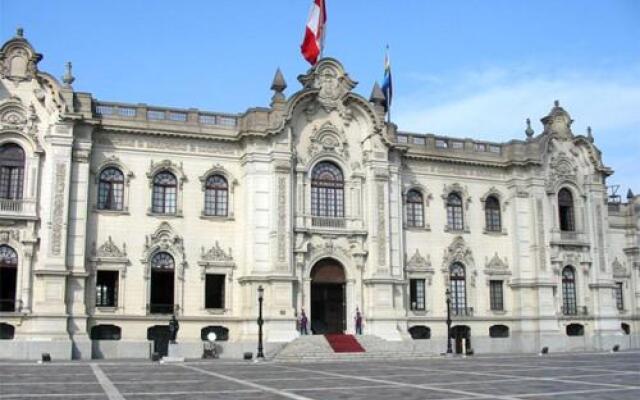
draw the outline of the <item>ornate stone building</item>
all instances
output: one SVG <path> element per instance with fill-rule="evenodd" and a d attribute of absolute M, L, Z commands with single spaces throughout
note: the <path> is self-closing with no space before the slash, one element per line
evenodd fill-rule
<path fill-rule="evenodd" d="M 419 340 L 437 352 L 445 350 L 446 288 L 450 291 L 456 347 L 465 337 L 477 352 L 588 349 L 639 346 L 640 196 L 629 196 L 628 203 L 608 204 L 605 181 L 613 172 L 604 165 L 592 136 L 573 133 L 569 114 L 556 102 L 538 134 L 528 125 L 524 139 L 498 143 L 403 132 L 384 120 L 383 95 L 376 85 L 369 100 L 353 92 L 356 85 L 338 61 L 327 57 L 298 78 L 301 88 L 288 98 L 283 93 L 287 85 L 279 70 L 275 75 L 271 105 L 232 114 L 99 101 L 90 94 L 74 91 L 70 65 L 61 82 L 37 67 L 41 59 L 20 31 L 0 49 L 0 358 L 37 358 L 44 350 L 57 358 L 148 357 L 153 348 L 162 352 L 171 313 L 180 321 L 178 342 L 198 355 L 207 332 L 214 331 L 229 355 L 256 346 L 257 287 L 264 287 L 265 339 L 270 350 L 297 337 L 296 316 L 303 309 L 308 313 L 312 332 L 353 332 L 356 307 L 364 312 L 366 332 L 390 340 Z"/>

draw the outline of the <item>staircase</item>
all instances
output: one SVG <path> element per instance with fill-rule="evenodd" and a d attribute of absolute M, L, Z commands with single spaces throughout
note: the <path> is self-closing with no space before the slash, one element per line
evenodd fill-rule
<path fill-rule="evenodd" d="M 335 352 L 327 340 L 324 335 L 303 335 L 284 346 L 280 352 L 274 357 L 274 361 L 287 362 L 333 361 L 344 360 L 365 360 L 388 359 L 392 358 L 399 359 L 405 359 L 431 357 L 439 355 L 428 351 L 414 341 L 388 341 L 373 335 L 361 335 L 354 337 L 364 350 L 364 352 Z"/>

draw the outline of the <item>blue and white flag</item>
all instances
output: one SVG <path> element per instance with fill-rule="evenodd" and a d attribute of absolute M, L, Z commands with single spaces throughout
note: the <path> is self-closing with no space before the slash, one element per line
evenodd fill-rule
<path fill-rule="evenodd" d="M 382 91 L 385 97 L 385 107 L 387 112 L 389 112 L 392 101 L 393 90 L 392 85 L 392 78 L 390 61 L 389 56 L 389 47 L 387 46 L 385 54 L 384 69 L 385 67 L 384 73 L 384 77 L 382 87 Z"/>

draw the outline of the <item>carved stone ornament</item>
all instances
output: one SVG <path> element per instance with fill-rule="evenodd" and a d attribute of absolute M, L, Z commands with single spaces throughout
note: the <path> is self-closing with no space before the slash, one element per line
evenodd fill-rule
<path fill-rule="evenodd" d="M 471 197 L 468 192 L 467 187 L 462 185 L 458 183 L 454 183 L 450 184 L 444 184 L 442 196 L 445 204 L 445 209 L 447 203 L 448 197 L 451 193 L 455 193 L 459 194 L 464 204 L 465 210 L 468 210 L 469 206 L 471 202 Z"/>
<path fill-rule="evenodd" d="M 320 60 L 316 66 L 310 70 L 307 74 L 299 76 L 299 81 L 303 84 L 305 88 L 318 89 L 317 100 L 327 113 L 337 109 L 343 113 L 344 104 L 343 106 L 344 96 L 352 90 L 358 83 L 351 80 L 344 70 L 341 64 L 335 60 L 330 58 L 325 58 Z"/>
<path fill-rule="evenodd" d="M 233 264 L 232 250 L 230 247 L 228 253 L 224 251 L 224 249 L 220 247 L 219 242 L 215 240 L 215 244 L 206 252 L 204 247 L 201 247 L 201 260 L 207 262 L 214 263 Z"/>
<path fill-rule="evenodd" d="M 311 157 L 317 154 L 325 152 L 333 153 L 341 156 L 347 159 L 349 158 L 348 143 L 343 130 L 337 128 L 330 122 L 325 122 L 322 126 L 314 128 L 310 138 L 310 144 L 308 148 L 308 155 Z"/>
<path fill-rule="evenodd" d="M 4 44 L 0 51 L 0 77 L 16 81 L 27 81 L 35 78 L 37 74 L 37 64 L 42 59 L 42 55 L 35 52 L 33 48 L 28 41 L 24 39 L 22 30 L 18 29 L 16 36 Z"/>
<path fill-rule="evenodd" d="M 152 256 L 158 252 L 167 252 L 173 256 L 177 270 L 179 279 L 183 279 L 183 275 L 186 264 L 186 257 L 184 251 L 184 246 L 182 237 L 177 234 L 170 224 L 165 221 L 161 223 L 154 233 L 146 236 L 141 262 L 146 266 L 146 278 L 150 277 L 150 261 Z"/>
<path fill-rule="evenodd" d="M 152 159 L 150 163 L 150 168 L 147 174 L 149 181 L 150 188 L 153 186 L 153 179 L 156 174 L 164 170 L 169 171 L 176 175 L 176 179 L 178 180 L 179 190 L 181 187 L 183 182 L 186 181 L 186 175 L 185 175 L 182 162 L 179 163 L 179 164 L 167 159 L 159 162 L 154 162 Z"/>
<path fill-rule="evenodd" d="M 101 246 L 96 248 L 96 242 L 93 243 L 93 256 L 97 258 L 127 258 L 126 248 L 126 244 L 124 242 L 121 249 L 114 243 L 110 235 L 107 240 Z"/>
<path fill-rule="evenodd" d="M 0 230 L 0 243 L 6 244 L 12 241 L 18 242 L 20 237 L 20 231 L 11 229 L 12 230 Z"/>
<path fill-rule="evenodd" d="M 487 256 L 485 263 L 485 271 L 484 271 L 486 275 L 511 275 L 511 271 L 508 268 L 508 263 L 505 257 L 504 260 L 499 257 L 497 251 L 493 257 L 489 260 Z"/>
<path fill-rule="evenodd" d="M 560 152 L 552 157 L 550 161 L 549 174 L 546 186 L 546 190 L 548 194 L 555 194 L 558 189 L 559 184 L 563 182 L 568 181 L 575 183 L 577 182 L 577 167 L 575 167 L 572 161 L 564 152 Z"/>
<path fill-rule="evenodd" d="M 613 274 L 614 278 L 626 278 L 630 277 L 630 274 L 625 267 L 618 259 L 617 257 L 616 257 L 612 264 L 612 266 Z"/>
<path fill-rule="evenodd" d="M 408 270 L 423 271 L 433 271 L 431 262 L 430 257 L 428 253 L 426 258 L 421 255 L 417 248 L 412 257 L 408 260 L 406 265 Z"/>
<path fill-rule="evenodd" d="M 457 236 L 453 241 L 449 247 L 444 251 L 443 261 L 442 268 L 448 272 L 451 265 L 456 262 L 460 262 L 467 267 L 475 265 L 471 249 L 467 245 L 463 237 Z"/>

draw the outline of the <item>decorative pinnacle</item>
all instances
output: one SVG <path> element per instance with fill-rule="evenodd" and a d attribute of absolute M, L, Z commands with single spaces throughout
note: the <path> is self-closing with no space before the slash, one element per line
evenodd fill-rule
<path fill-rule="evenodd" d="M 534 134 L 535 133 L 533 129 L 531 127 L 531 123 L 530 118 L 527 118 L 526 121 L 527 128 L 525 129 L 525 133 L 527 137 L 527 138 L 531 138 Z"/>
<path fill-rule="evenodd" d="M 555 107 L 559 107 L 560 105 L 559 100 L 554 100 L 554 105 Z"/>
<path fill-rule="evenodd" d="M 66 63 L 66 70 L 65 74 L 62 79 L 66 86 L 70 88 L 71 84 L 75 81 L 75 78 L 72 73 L 72 64 L 70 61 Z"/>
<path fill-rule="evenodd" d="M 270 89 L 278 93 L 281 93 L 286 89 L 287 85 L 283 75 L 279 67 L 277 69 Z"/>
<path fill-rule="evenodd" d="M 381 89 L 377 81 L 374 84 L 369 100 L 374 104 L 379 105 L 384 105 L 386 100 L 384 94 Z"/>
<path fill-rule="evenodd" d="M 17 27 L 16 32 L 16 36 L 19 37 L 23 37 L 24 35 L 24 31 L 22 27 Z"/>
<path fill-rule="evenodd" d="M 593 143 L 594 142 L 594 138 L 592 134 L 592 129 L 589 125 L 587 128 L 587 137 L 589 141 L 589 142 Z"/>
<path fill-rule="evenodd" d="M 627 199 L 630 200 L 634 198 L 634 194 L 630 188 L 629 187 L 627 194 Z"/>

